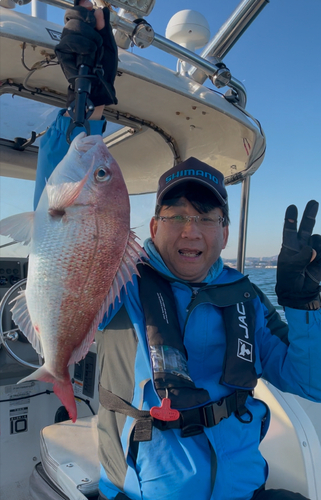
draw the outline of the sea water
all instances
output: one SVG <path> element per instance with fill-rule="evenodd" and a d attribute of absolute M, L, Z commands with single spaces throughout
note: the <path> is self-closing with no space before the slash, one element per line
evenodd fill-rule
<path fill-rule="evenodd" d="M 244 274 L 249 276 L 251 282 L 258 286 L 262 291 L 268 298 L 272 304 L 273 304 L 283 320 L 285 320 L 285 316 L 284 312 L 283 307 L 279 305 L 277 301 L 277 297 L 275 293 L 276 277 L 276 268 L 245 268 Z"/>

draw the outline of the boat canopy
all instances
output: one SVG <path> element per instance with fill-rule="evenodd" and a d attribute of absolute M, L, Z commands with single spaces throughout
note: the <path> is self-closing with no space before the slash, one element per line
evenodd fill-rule
<path fill-rule="evenodd" d="M 121 166 L 130 194 L 140 194 L 156 191 L 158 177 L 173 164 L 194 156 L 222 171 L 228 184 L 239 182 L 258 168 L 264 158 L 265 141 L 262 131 L 247 115 L 242 107 L 230 102 L 208 82 L 209 86 L 197 82 L 190 78 L 123 49 L 119 48 L 119 65 L 115 85 L 119 105 L 107 107 L 105 114 L 108 122 L 122 126 L 114 133 L 115 127 L 107 127 L 106 143 Z M 65 106 L 67 85 L 65 77 L 56 61 L 54 49 L 60 38 L 62 26 L 7 9 L 2 9 L 0 93 L 16 95 L 60 107 Z M 2 175 L 30 179 L 35 179 L 37 147 L 26 147 L 24 153 L 13 148 L 12 140 L 2 138 L 0 145 Z"/>

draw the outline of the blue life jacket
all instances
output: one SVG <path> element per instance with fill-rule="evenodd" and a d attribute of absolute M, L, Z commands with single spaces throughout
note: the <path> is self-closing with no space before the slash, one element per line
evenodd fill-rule
<path fill-rule="evenodd" d="M 100 385 L 100 402 L 106 409 L 124 414 L 136 419 L 134 441 L 144 441 L 152 439 L 152 425 L 164 431 L 175 428 L 182 428 L 182 436 L 186 437 L 203 432 L 203 427 L 211 427 L 234 413 L 240 418 L 248 411 L 244 405 L 249 393 L 253 390 L 257 382 L 257 375 L 255 369 L 255 352 L 254 345 L 255 323 L 255 313 L 252 301 L 257 295 L 247 276 L 238 281 L 235 289 L 235 299 L 242 297 L 242 302 L 231 303 L 230 288 L 225 285 L 211 285 L 199 290 L 189 309 L 188 316 L 200 302 L 205 301 L 222 308 L 226 335 L 226 350 L 221 383 L 236 388 L 235 392 L 217 402 L 211 402 L 207 391 L 196 386 L 189 375 L 187 367 L 187 354 L 185 349 L 176 311 L 174 295 L 168 278 L 162 276 L 147 264 L 139 265 L 139 293 L 145 316 L 147 338 L 152 368 L 154 386 L 162 403 L 162 407 L 153 407 L 150 412 L 139 410 Z M 117 314 L 125 314 L 122 309 Z"/>

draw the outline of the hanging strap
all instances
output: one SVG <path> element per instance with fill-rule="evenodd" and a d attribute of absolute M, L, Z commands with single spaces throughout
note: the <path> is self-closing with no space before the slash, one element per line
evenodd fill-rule
<path fill-rule="evenodd" d="M 181 433 L 182 437 L 190 437 L 202 433 L 205 427 L 212 427 L 218 424 L 222 420 L 229 417 L 234 413 L 243 423 L 250 423 L 252 420 L 252 415 L 245 406 L 246 400 L 251 391 L 238 390 L 217 402 L 212 403 L 199 407 L 188 410 L 181 410 L 178 420 L 168 421 L 159 420 L 151 416 L 150 411 L 139 410 L 118 396 L 99 385 L 99 396 L 100 402 L 105 409 L 124 414 L 135 419 L 136 421 L 134 430 L 133 441 L 150 441 L 152 438 L 152 427 L 154 426 L 163 431 L 171 429 L 181 429 Z M 250 417 L 243 421 L 241 417 L 247 413 Z"/>

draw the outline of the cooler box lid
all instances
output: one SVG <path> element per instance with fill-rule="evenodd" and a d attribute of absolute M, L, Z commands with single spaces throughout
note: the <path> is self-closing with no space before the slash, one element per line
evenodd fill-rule
<path fill-rule="evenodd" d="M 69 420 L 48 426 L 43 429 L 40 434 L 40 449 L 43 468 L 48 476 L 59 489 L 72 498 L 74 493 L 80 492 L 86 495 L 91 495 L 98 492 L 98 486 L 100 475 L 100 465 L 98 457 L 98 449 L 97 416 L 78 418 L 74 424 Z"/>

